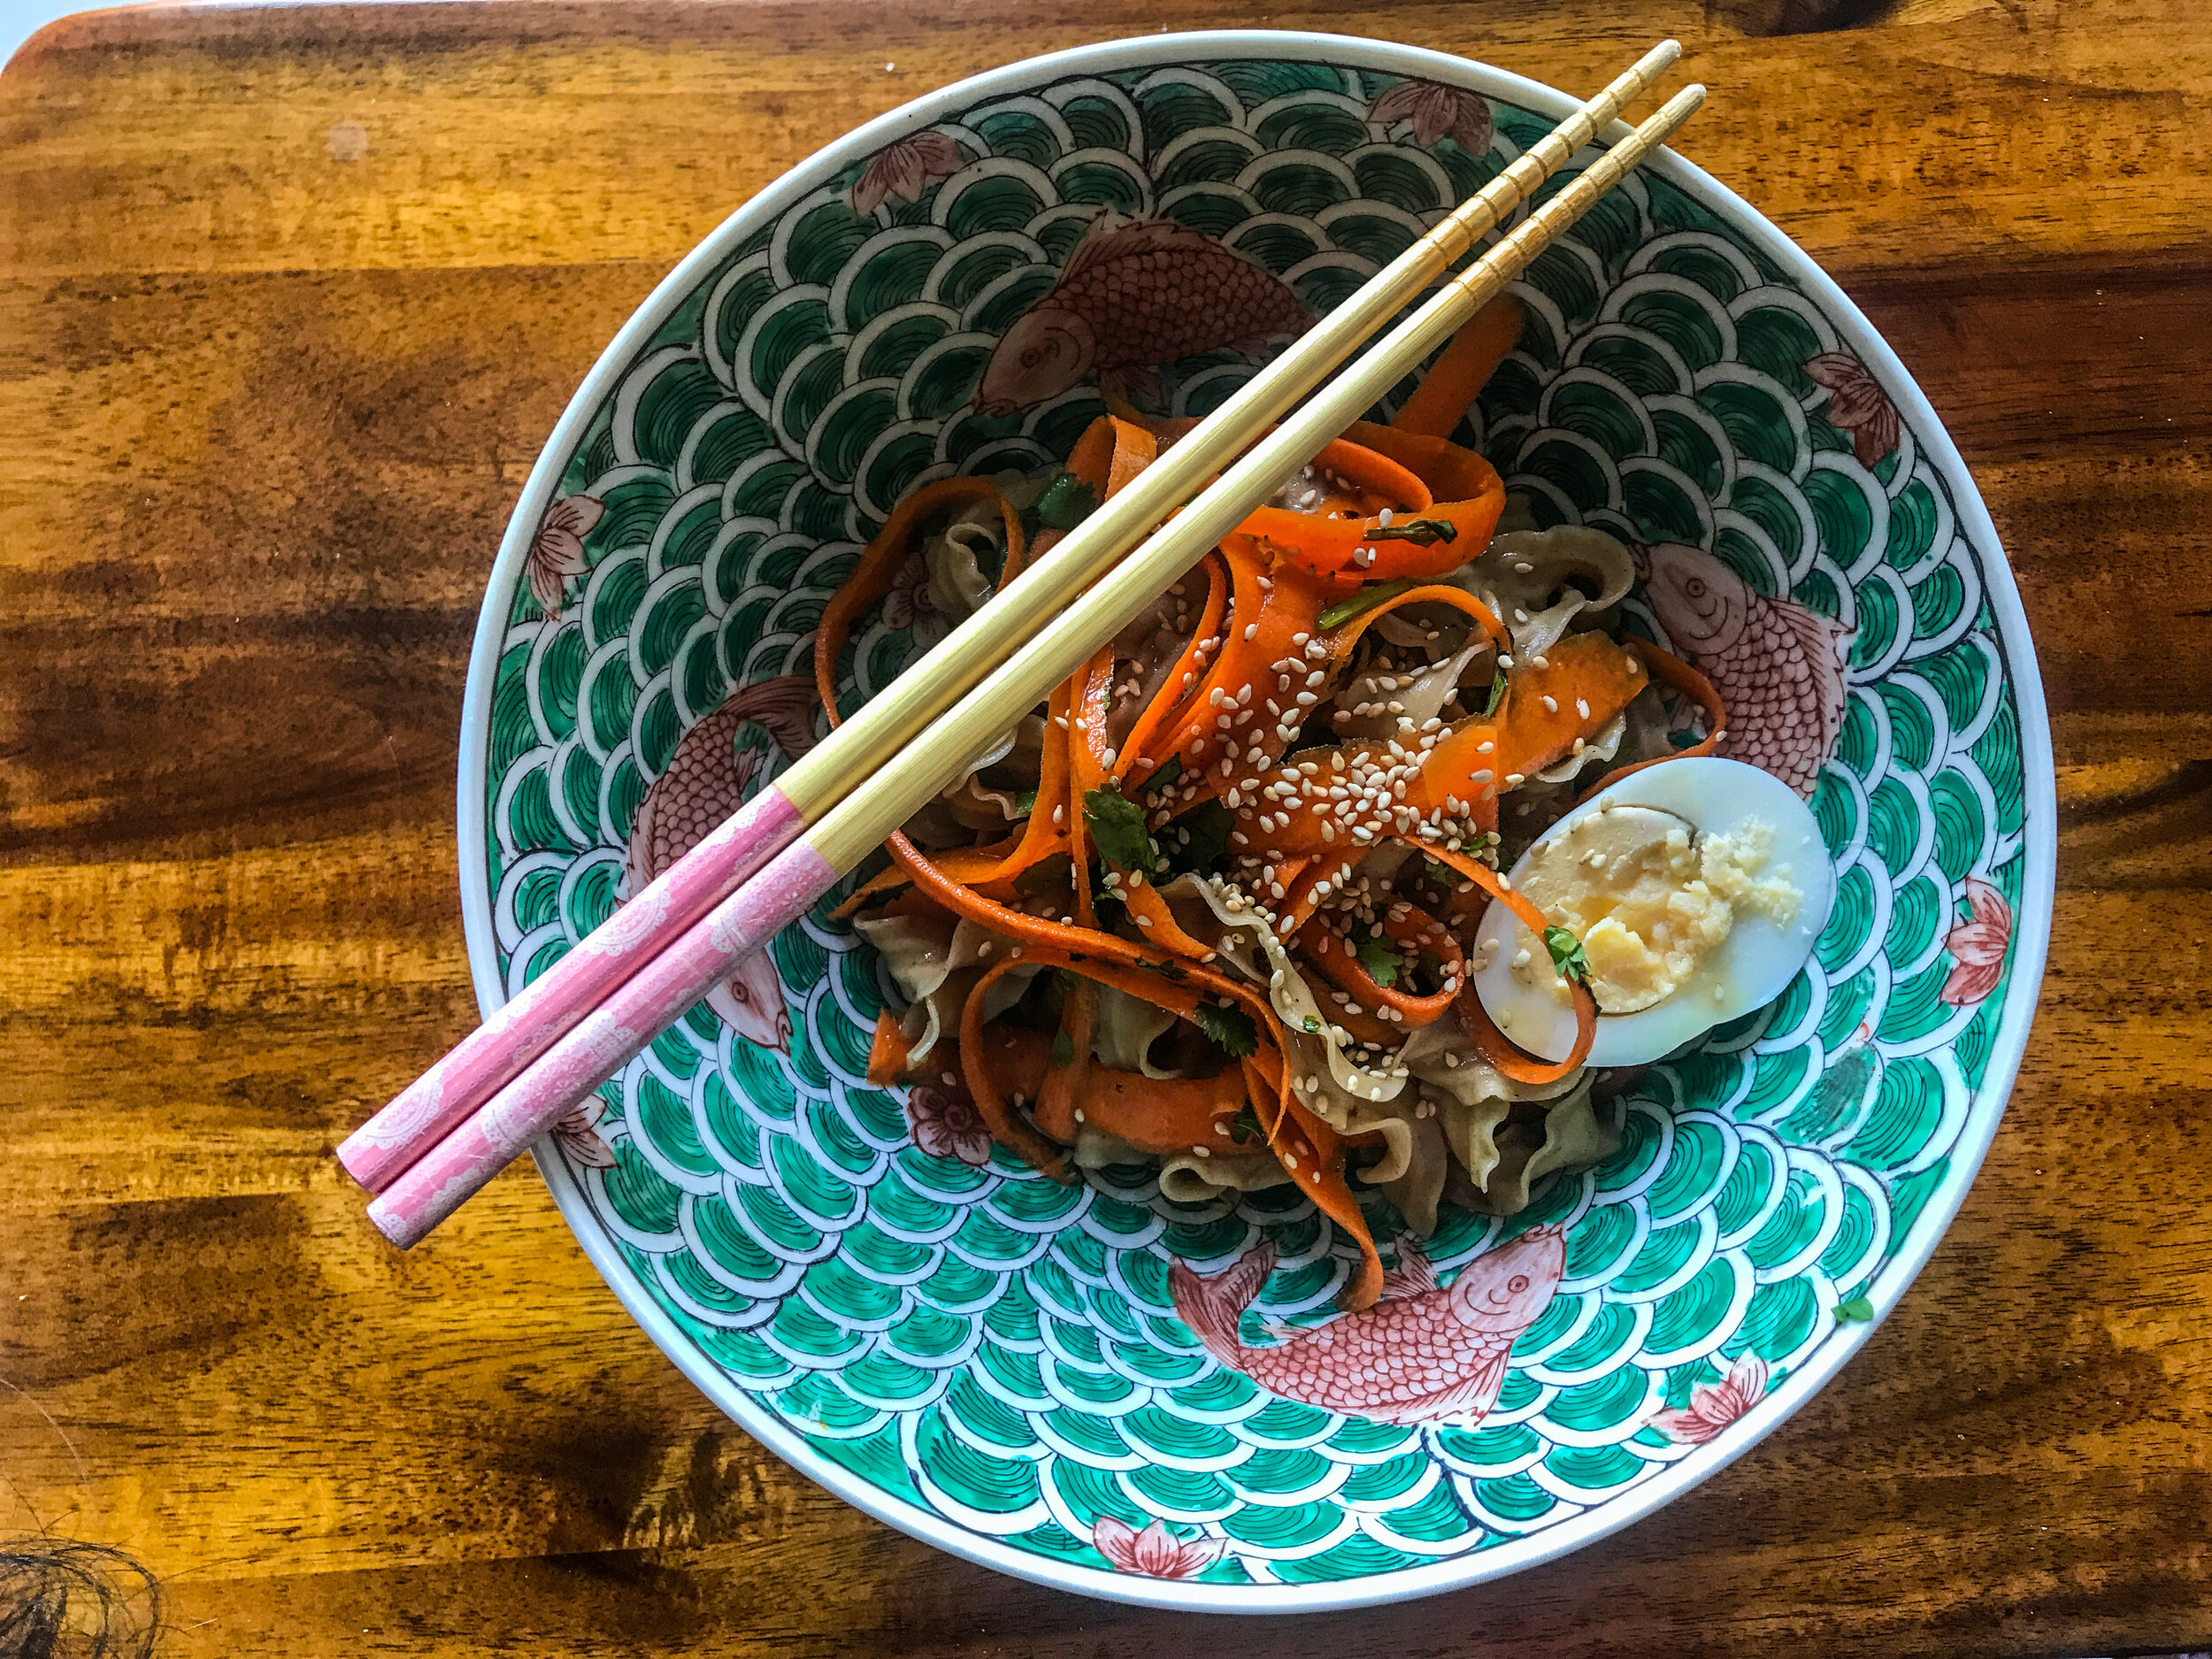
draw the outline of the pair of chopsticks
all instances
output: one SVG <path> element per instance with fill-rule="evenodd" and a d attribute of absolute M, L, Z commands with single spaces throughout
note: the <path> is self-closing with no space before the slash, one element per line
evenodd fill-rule
<path fill-rule="evenodd" d="M 1680 56 L 1674 41 L 1663 42 L 1312 327 L 1204 421 L 1100 506 L 887 689 L 853 715 L 350 1136 L 337 1152 L 342 1165 L 376 1197 L 370 1217 L 400 1248 L 411 1247 L 677 1020 L 740 961 L 807 911 L 933 795 L 956 778 L 1312 457 L 1452 335 L 1701 104 L 1704 88 L 1686 87 L 1325 387 L 1322 382 L 1404 306 L 1527 199 Z"/>

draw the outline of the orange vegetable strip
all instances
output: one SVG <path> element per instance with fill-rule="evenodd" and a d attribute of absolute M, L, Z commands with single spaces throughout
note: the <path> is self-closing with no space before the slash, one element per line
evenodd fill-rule
<path fill-rule="evenodd" d="M 1152 433 L 1135 424 L 1108 415 L 1099 417 L 1087 428 L 1069 457 L 1068 470 L 1092 488 L 1101 502 L 1116 493 L 1156 457 L 1158 442 Z"/>
<path fill-rule="evenodd" d="M 1380 1297 L 1384 1269 L 1364 1216 L 1343 1174 L 1345 1141 L 1334 1128 L 1302 1103 L 1294 1092 L 1286 1088 L 1281 1099 L 1294 1128 L 1281 1134 L 1276 1151 L 1293 1179 L 1320 1210 L 1361 1246 L 1362 1260 L 1357 1271 L 1340 1293 L 1337 1305 L 1347 1312 L 1371 1307 Z"/>
<path fill-rule="evenodd" d="M 893 854 L 915 874 L 917 882 L 948 908 L 1025 941 L 1024 960 L 1066 966 L 1080 976 L 1112 983 L 1164 1006 L 1174 1006 L 1168 999 L 1206 990 L 1229 997 L 1249 1013 L 1269 1038 L 1246 1063 L 1247 1072 L 1273 1087 L 1272 1110 L 1261 1107 L 1262 1096 L 1253 1097 L 1279 1157 L 1286 1152 L 1286 1168 L 1321 1210 L 1361 1244 L 1363 1266 L 1339 1302 L 1347 1310 L 1370 1306 L 1380 1294 L 1381 1268 L 1371 1234 L 1342 1174 L 1343 1142 L 1332 1128 L 1298 1102 L 1291 1090 L 1292 1071 L 1284 1058 L 1283 1030 L 1270 1002 L 1239 982 L 1206 969 L 1146 960 L 1142 948 L 1108 933 L 1068 928 L 1004 909 L 937 876 L 903 835 L 893 837 Z M 1162 983 L 1155 978 L 1164 966 L 1186 976 Z M 1146 971 L 1122 978 L 1118 964 Z M 980 984 L 967 1006 L 980 1010 Z M 1280 1070 L 1273 1080 L 1264 1075 L 1271 1063 Z M 992 1121 L 979 1094 L 978 1111 Z M 969 1047 L 964 1010 L 964 1056 Z M 1028 1157 L 1020 1142 L 1008 1142 Z"/>
<path fill-rule="evenodd" d="M 1322 923 L 1309 923 L 1298 935 L 1305 956 L 1329 979 L 1369 1010 L 1388 1006 L 1399 1014 L 1402 1021 L 1394 1026 L 1394 1043 L 1407 1032 L 1432 1023 L 1448 1010 L 1463 972 L 1463 958 L 1457 941 L 1435 919 L 1410 907 L 1405 917 L 1384 920 L 1385 938 L 1415 950 L 1426 949 L 1444 960 L 1446 979 L 1454 988 L 1419 997 L 1375 982 L 1357 955 L 1357 941 L 1341 936 Z"/>
<path fill-rule="evenodd" d="M 1063 1148 L 1035 1130 L 1010 1107 L 987 1063 L 981 1017 L 987 991 L 1000 977 L 1024 964 L 1009 956 L 992 965 L 979 979 L 963 1002 L 960 1025 L 962 1071 L 979 1113 L 996 1141 L 1009 1147 L 1034 1168 L 1055 1180 L 1072 1182 Z"/>
<path fill-rule="evenodd" d="M 1448 438 L 1463 417 L 1479 392 L 1519 340 L 1525 319 L 1522 303 L 1508 291 L 1488 303 L 1458 331 L 1392 421 L 1392 428 L 1403 433 Z"/>
<path fill-rule="evenodd" d="M 1176 810 L 1225 792 L 1233 783 L 1275 763 L 1289 744 L 1279 730 L 1294 694 L 1277 691 L 1283 662 L 1310 672 L 1298 634 L 1311 639 L 1318 631 L 1316 618 L 1331 598 L 1325 581 L 1294 565 L 1276 564 L 1271 573 L 1252 539 L 1238 532 L 1225 540 L 1222 549 L 1232 578 L 1232 597 L 1221 649 L 1179 715 L 1155 741 L 1150 756 L 1164 764 L 1170 754 L 1180 757 L 1184 771 L 1172 796 Z M 1240 752 L 1233 762 L 1226 753 L 1232 741 Z M 1272 696 L 1279 711 L 1270 715 L 1264 704 Z M 1225 715 L 1233 723 L 1226 732 L 1217 724 Z M 1226 701 L 1221 708 L 1212 702 L 1217 690 Z M 1227 709 L 1241 697 L 1236 713 Z"/>
<path fill-rule="evenodd" d="M 1568 757 L 1577 738 L 1587 740 L 1612 720 L 1644 687 L 1647 679 L 1644 664 L 1602 633 L 1571 634 L 1555 643 L 1540 662 L 1518 663 L 1509 674 L 1506 691 L 1496 712 L 1495 768 L 1500 782 L 1509 787 L 1511 774 L 1529 775 Z"/>
<path fill-rule="evenodd" d="M 1530 1084 L 1548 1084 L 1566 1079 L 1585 1062 L 1595 1035 L 1596 1004 L 1586 984 L 1569 979 L 1577 1018 L 1577 1039 L 1567 1058 L 1555 1064 L 1531 1056 L 1510 1041 L 1491 1019 L 1471 979 L 1464 984 L 1454 1007 L 1463 1028 L 1486 1061 L 1509 1079 Z M 1474 858 L 1439 848 L 1422 847 L 1425 855 L 1461 873 L 1494 897 L 1504 902 L 1517 919 L 1540 941 L 1549 923 L 1531 900 L 1502 882 L 1497 873 Z"/>
<path fill-rule="evenodd" d="M 1503 625 L 1480 601 L 1464 590 L 1447 584 L 1419 586 L 1382 602 L 1352 618 L 1329 636 L 1329 642 L 1339 664 L 1348 662 L 1353 648 L 1370 626 L 1379 618 L 1408 605 L 1426 603 L 1442 603 L 1460 611 L 1480 628 L 1494 646 L 1503 646 L 1509 637 Z"/>
<path fill-rule="evenodd" d="M 1242 984 L 1211 968 L 1179 963 L 1148 948 L 1094 928 L 1064 925 L 1011 909 L 949 879 L 902 833 L 888 843 L 895 858 L 911 874 L 919 891 L 945 910 L 1021 942 L 1025 957 L 1068 967 L 1082 976 L 1103 979 L 1093 968 L 1133 970 L 1129 982 L 1111 981 L 1164 1007 L 1176 1008 L 1175 1002 L 1160 1001 L 1170 994 L 1206 992 L 1230 998 L 1253 1016 L 1270 1045 L 1281 1051 L 1282 1027 L 1271 1002 Z"/>
<path fill-rule="evenodd" d="M 1022 829 L 1019 843 L 993 869 L 977 875 L 954 879 L 1006 888 L 1005 896 L 1011 896 L 1010 882 L 1020 873 L 1048 858 L 1071 850 L 1071 832 L 1067 825 L 1053 823 L 1051 808 L 1062 796 L 1066 787 L 1067 750 L 1060 740 L 1058 720 L 1067 715 L 1066 689 L 1056 688 L 1048 704 L 1039 781 L 1031 811 Z"/>
<path fill-rule="evenodd" d="M 1706 715 L 1709 733 L 1701 741 L 1671 756 L 1659 757 L 1610 771 L 1583 795 L 1582 800 L 1635 772 L 1671 760 L 1714 755 L 1726 736 L 1724 704 L 1709 680 L 1687 663 L 1649 642 L 1637 639 L 1629 649 L 1649 664 L 1653 675 L 1698 703 Z"/>
<path fill-rule="evenodd" d="M 1208 554 L 1202 565 L 1208 585 L 1206 600 L 1189 641 L 1160 689 L 1139 717 L 1124 744 L 1115 771 L 1125 777 L 1140 760 L 1150 759 L 1156 737 L 1164 723 L 1199 693 L 1204 673 L 1204 659 L 1221 646 L 1221 628 L 1229 603 L 1230 582 L 1227 568 L 1218 554 Z M 1148 778 L 1164 760 L 1144 768 Z"/>
<path fill-rule="evenodd" d="M 1495 494 L 1502 503 L 1502 482 L 1486 459 L 1479 454 L 1444 438 L 1362 421 L 1355 424 L 1346 434 L 1348 440 L 1385 454 L 1420 479 L 1438 503 L 1479 501 Z M 1463 559 L 1481 552 L 1487 544 L 1487 536 L 1463 553 Z"/>
<path fill-rule="evenodd" d="M 1089 792 L 1115 787 L 1108 727 L 1114 680 L 1115 655 L 1110 643 L 1094 657 L 1080 675 L 1076 712 L 1071 722 L 1071 743 L 1079 802 L 1086 801 Z M 1155 873 L 1150 868 L 1120 869 L 1123 879 L 1116 891 L 1133 918 L 1147 931 L 1148 941 L 1178 956 L 1196 961 L 1212 955 L 1210 948 L 1184 932 L 1152 881 Z"/>
<path fill-rule="evenodd" d="M 956 508 L 987 496 L 999 499 L 1008 538 L 1008 558 L 1018 568 L 1024 541 L 1018 515 L 987 478 L 954 477 L 923 485 L 898 504 L 882 527 L 864 549 L 854 569 L 826 603 L 818 623 L 814 657 L 817 687 L 833 725 L 841 723 L 835 699 L 837 665 L 855 622 L 885 598 L 909 556 L 912 534 L 930 513 L 949 507 Z"/>
<path fill-rule="evenodd" d="M 911 1046 L 904 1035 L 897 1018 L 887 1010 L 879 1013 L 865 1074 L 869 1083 L 880 1087 L 896 1082 L 905 1071 Z"/>

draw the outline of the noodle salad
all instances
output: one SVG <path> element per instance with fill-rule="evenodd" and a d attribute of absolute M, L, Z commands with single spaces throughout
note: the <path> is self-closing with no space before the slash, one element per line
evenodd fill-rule
<path fill-rule="evenodd" d="M 1615 1144 L 1592 1100 L 1602 1072 L 1586 1063 L 1601 1015 L 1583 946 L 1500 872 L 1580 802 L 1636 768 L 1711 753 L 1724 733 L 1719 698 L 1694 668 L 1625 629 L 1620 607 L 1636 576 L 1629 548 L 1591 528 L 1539 529 L 1515 513 L 1491 465 L 1448 436 L 1519 331 L 1509 300 L 1463 330 L 1389 425 L 1356 423 L 897 834 L 841 911 L 878 949 L 906 1005 L 879 1018 L 868 1077 L 964 1098 L 998 1144 L 1057 1180 L 1109 1164 L 1156 1161 L 1162 1193 L 1179 1201 L 1294 1184 L 1362 1252 L 1340 1302 L 1364 1309 L 1383 1294 L 1384 1269 L 1358 1191 L 1378 1188 L 1417 1233 L 1432 1232 L 1440 1203 L 1511 1215 L 1545 1174 L 1599 1161 Z M 833 720 L 839 671 L 857 624 L 899 595 L 953 619 L 971 612 L 1194 426 L 1122 411 L 1097 419 L 1060 467 L 928 482 L 902 501 L 822 614 L 816 682 Z M 1494 900 L 1542 944 L 1535 968 L 1573 1018 L 1572 1046 L 1548 1059 L 1510 1041 L 1475 991 L 1500 943 L 1477 935 Z"/>

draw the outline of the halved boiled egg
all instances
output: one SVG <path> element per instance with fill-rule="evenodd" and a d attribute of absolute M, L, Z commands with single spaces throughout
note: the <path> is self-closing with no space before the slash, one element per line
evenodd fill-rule
<path fill-rule="evenodd" d="M 1589 1064 L 1604 1066 L 1639 1064 L 1667 1056 L 1714 1026 L 1760 1008 L 1780 995 L 1807 960 L 1835 898 L 1834 869 L 1812 813 L 1790 787 L 1768 772 L 1733 760 L 1693 757 L 1648 767 L 1604 789 L 1540 836 L 1509 872 L 1511 885 L 1544 912 L 1563 950 L 1578 941 L 1600 1011 Z M 1502 902 L 1493 902 L 1477 932 L 1475 991 L 1505 1035 L 1531 1053 L 1557 1061 L 1571 1053 L 1576 1029 L 1571 999 L 1547 940 L 1534 936 Z"/>

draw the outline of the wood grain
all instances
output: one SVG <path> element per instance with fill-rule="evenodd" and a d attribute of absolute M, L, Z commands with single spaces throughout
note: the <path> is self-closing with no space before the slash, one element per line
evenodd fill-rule
<path fill-rule="evenodd" d="M 0 1234 L 0 1525 L 121 1544 L 167 1580 L 173 1655 L 1587 1655 L 2109 1653 L 2212 1641 L 2212 1219 L 2173 1197 L 2212 1179 L 2212 39 L 2198 0 L 1628 0 L 1250 9 L 1103 0 L 1069 17 L 1017 1 L 757 4 L 515 4 L 107 12 L 47 30 L 0 77 L 0 1094 L 11 1123 Z M 2054 962 L 2020 1085 L 1980 1182 L 1914 1293 L 1832 1387 L 1745 1459 L 1642 1525 L 1509 1585 L 1366 1615 L 1205 1624 L 1068 1599 L 944 1558 L 826 1497 L 720 1418 L 619 1313 L 527 1171 L 510 1171 L 425 1250 L 400 1258 L 373 1237 L 328 1155 L 338 1135 L 438 1052 L 472 1014 L 457 918 L 450 788 L 465 655 L 485 571 L 519 482 L 580 373 L 666 268 L 752 191 L 843 130 L 933 86 L 1042 50 L 1173 24 L 1336 28 L 1470 52 L 1562 86 L 1587 88 L 1664 32 L 1715 95 L 1683 147 L 1807 245 L 1867 308 L 1926 388 L 1975 469 L 2020 576 L 2053 708 L 2064 828 Z"/>

